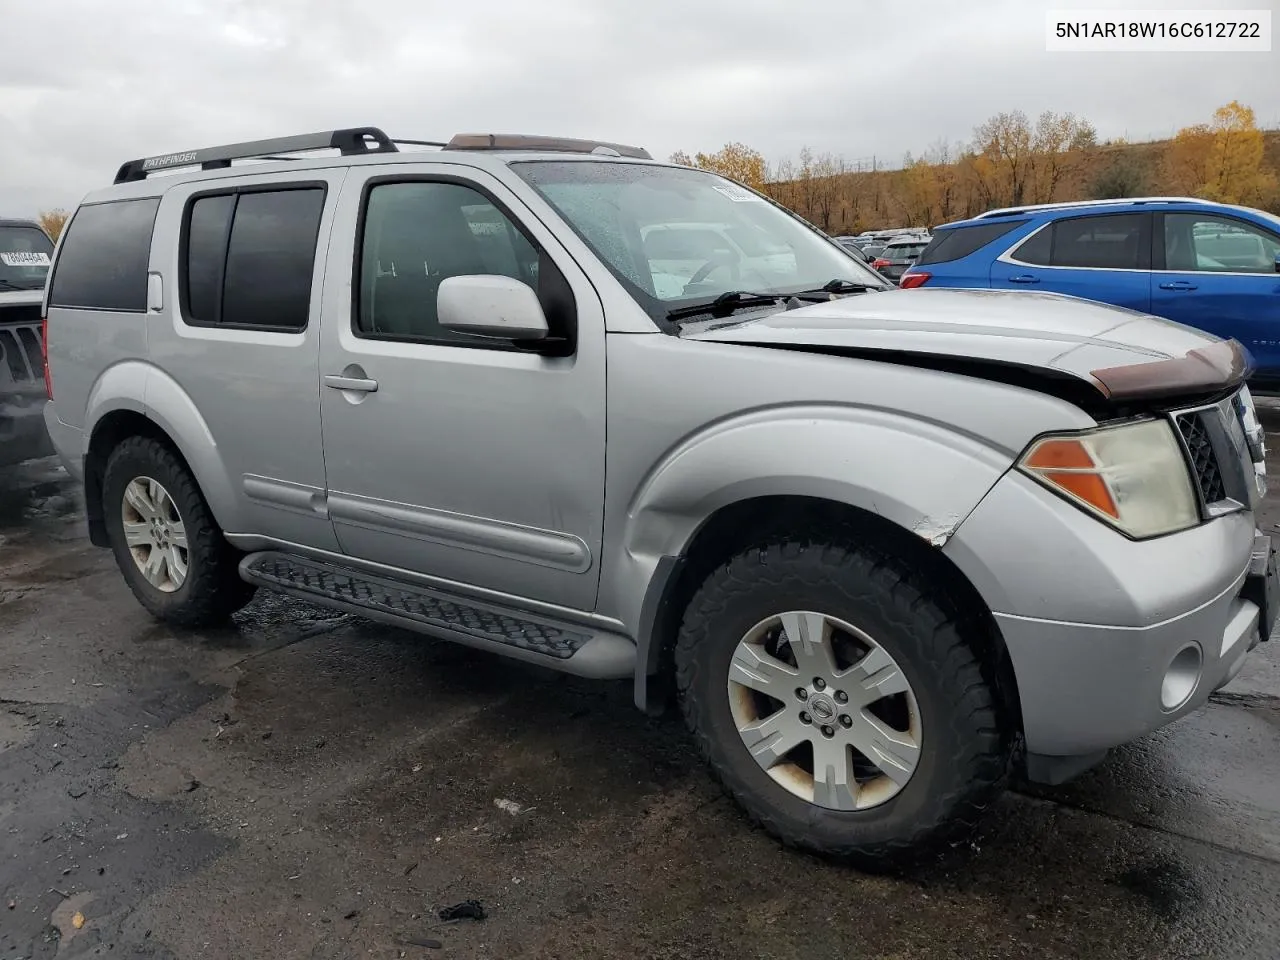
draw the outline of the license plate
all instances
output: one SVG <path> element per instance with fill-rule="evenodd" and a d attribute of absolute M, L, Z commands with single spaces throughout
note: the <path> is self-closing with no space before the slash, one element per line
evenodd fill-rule
<path fill-rule="evenodd" d="M 0 262 L 11 267 L 38 267 L 50 265 L 50 259 L 47 253 L 41 252 L 0 252 Z"/>

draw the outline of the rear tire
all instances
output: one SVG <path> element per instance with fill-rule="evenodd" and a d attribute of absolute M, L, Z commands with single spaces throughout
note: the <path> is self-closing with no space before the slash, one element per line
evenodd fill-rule
<path fill-rule="evenodd" d="M 123 576 L 140 603 L 157 619 L 186 628 L 220 624 L 252 599 L 257 589 L 238 576 L 239 555 L 223 537 L 191 473 L 171 448 L 153 438 L 136 436 L 122 441 L 109 456 L 103 478 L 103 511 L 109 542 Z"/>
<path fill-rule="evenodd" d="M 993 690 L 972 647 L 957 625 L 965 619 L 947 595 L 922 579 L 903 558 L 867 545 L 778 538 L 738 554 L 707 577 L 686 609 L 675 650 L 678 691 L 684 716 L 719 782 L 756 822 L 788 845 L 877 867 L 912 860 L 942 842 L 965 837 L 1001 788 L 1009 766 L 1010 736 L 1001 726 Z"/>

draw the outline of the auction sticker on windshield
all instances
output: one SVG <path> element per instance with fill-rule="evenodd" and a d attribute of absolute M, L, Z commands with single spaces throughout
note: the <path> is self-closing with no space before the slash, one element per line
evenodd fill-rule
<path fill-rule="evenodd" d="M 736 202 L 763 202 L 761 197 L 735 184 L 716 184 L 713 188 L 723 195 Z"/>
<path fill-rule="evenodd" d="M 13 267 L 49 266 L 51 262 L 48 254 L 44 252 L 2 252 L 0 256 L 0 261 L 7 265 Z"/>

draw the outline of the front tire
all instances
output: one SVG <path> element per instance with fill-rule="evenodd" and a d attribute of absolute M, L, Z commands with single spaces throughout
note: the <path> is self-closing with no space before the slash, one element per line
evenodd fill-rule
<path fill-rule="evenodd" d="M 117 446 L 106 463 L 103 482 L 103 510 L 109 541 L 119 568 L 138 601 L 156 618 L 185 628 L 217 625 L 251 601 L 256 589 L 237 576 L 238 555 L 222 535 L 188 468 L 168 446 L 150 437 L 130 437 Z"/>
<path fill-rule="evenodd" d="M 1010 747 L 978 656 L 957 627 L 962 616 L 946 595 L 924 583 L 904 560 L 880 549 L 862 545 L 779 539 L 740 553 L 708 576 L 687 607 L 675 649 L 678 689 L 685 719 L 721 784 L 755 821 L 786 844 L 822 854 L 874 864 L 911 859 L 940 842 L 966 834 L 1004 783 Z"/>

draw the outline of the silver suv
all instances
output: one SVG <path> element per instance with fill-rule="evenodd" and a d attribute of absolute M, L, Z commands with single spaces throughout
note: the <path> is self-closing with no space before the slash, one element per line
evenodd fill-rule
<path fill-rule="evenodd" d="M 78 209 L 58 249 L 46 303 L 52 398 L 45 417 L 65 465 L 84 482 L 92 542 L 113 550 L 128 586 L 156 617 L 189 627 L 224 619 L 263 587 L 572 674 L 633 682 L 636 706 L 656 713 L 674 698 L 720 781 L 761 825 L 791 845 L 868 861 L 916 852 L 970 824 L 1011 772 L 1054 783 L 1094 763 L 1109 749 L 1187 714 L 1233 676 L 1277 618 L 1272 544 L 1254 525 L 1265 459 L 1240 345 L 1132 312 L 1055 295 L 893 288 L 827 238 L 762 196 L 712 173 L 655 162 L 640 148 L 544 138 L 463 135 L 430 151 L 369 127 L 133 160 Z M 678 256 L 652 242 L 657 227 L 680 231 Z"/>

